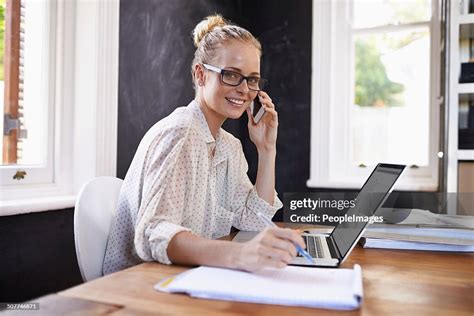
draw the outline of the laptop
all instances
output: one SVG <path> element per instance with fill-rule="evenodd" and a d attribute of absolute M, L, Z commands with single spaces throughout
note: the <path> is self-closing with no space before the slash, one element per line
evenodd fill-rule
<path fill-rule="evenodd" d="M 306 243 L 306 250 L 312 257 L 314 262 L 310 263 L 303 257 L 299 253 L 289 265 L 324 267 L 337 267 L 345 261 L 359 240 L 368 225 L 368 221 L 356 221 L 354 222 L 343 222 L 336 225 L 330 235 L 306 233 L 302 235 Z M 371 216 L 375 214 L 378 208 L 382 206 L 392 190 L 395 183 L 405 169 L 405 165 L 385 164 L 380 163 L 375 168 L 357 195 L 355 207 L 349 209 L 346 216 Z M 233 241 L 242 241 L 251 239 L 250 235 L 239 237 L 240 232 Z M 257 233 L 252 232 L 253 236 Z"/>

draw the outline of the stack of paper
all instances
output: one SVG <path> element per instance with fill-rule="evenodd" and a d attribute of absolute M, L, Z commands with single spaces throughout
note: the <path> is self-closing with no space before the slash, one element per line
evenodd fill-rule
<path fill-rule="evenodd" d="M 174 277 L 163 280 L 155 285 L 156 290 L 172 293 L 186 293 L 193 297 L 221 300 L 294 306 L 314 307 L 336 309 L 355 309 L 359 307 L 363 296 L 361 266 L 355 265 L 353 270 L 349 269 L 332 269 L 310 268 L 289 266 L 283 269 L 267 269 L 254 273 L 219 268 L 201 267 L 189 270 Z"/>
<path fill-rule="evenodd" d="M 361 241 L 364 248 L 376 248 L 395 249 L 418 250 L 445 251 L 456 252 L 474 252 L 474 231 L 470 229 L 434 228 L 421 227 L 415 226 L 412 227 L 397 225 L 375 224 L 370 226 L 365 232 Z"/>

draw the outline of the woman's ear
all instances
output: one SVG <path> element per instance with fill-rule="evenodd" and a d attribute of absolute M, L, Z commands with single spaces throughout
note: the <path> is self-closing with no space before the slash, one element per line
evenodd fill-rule
<path fill-rule="evenodd" d="M 205 72 L 202 65 L 197 63 L 194 67 L 194 72 L 197 86 L 203 86 L 205 82 Z"/>

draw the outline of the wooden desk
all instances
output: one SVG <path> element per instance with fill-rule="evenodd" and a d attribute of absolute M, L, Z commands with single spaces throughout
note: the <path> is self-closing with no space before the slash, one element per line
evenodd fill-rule
<path fill-rule="evenodd" d="M 474 254 L 464 254 L 386 250 L 364 249 L 357 246 L 342 267 L 351 268 L 356 262 L 362 266 L 364 290 L 364 301 L 360 310 L 348 312 L 268 305 L 194 299 L 185 295 L 161 293 L 154 290 L 153 285 L 164 277 L 184 271 L 187 267 L 162 265 L 157 263 L 144 263 L 128 269 L 78 286 L 59 293 L 60 296 L 83 299 L 103 304 L 109 304 L 115 308 L 113 315 L 246 315 L 269 315 L 273 316 L 290 315 L 346 315 L 474 315 Z"/>

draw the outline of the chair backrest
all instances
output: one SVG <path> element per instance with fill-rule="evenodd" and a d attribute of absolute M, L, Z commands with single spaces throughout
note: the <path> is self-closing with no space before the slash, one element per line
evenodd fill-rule
<path fill-rule="evenodd" d="M 77 259 L 81 274 L 84 281 L 88 281 L 102 276 L 102 269 L 108 236 L 115 211 L 119 193 L 123 180 L 113 177 L 97 177 L 83 185 L 78 195 L 75 206 L 74 219 L 74 235 Z"/>

